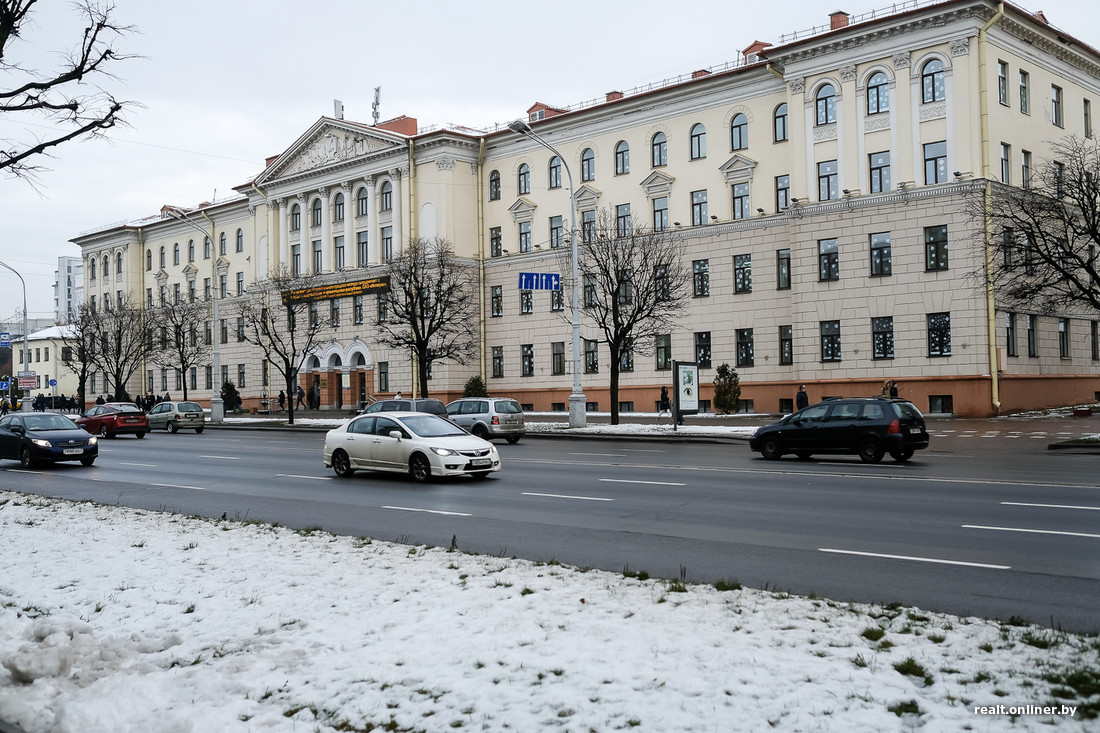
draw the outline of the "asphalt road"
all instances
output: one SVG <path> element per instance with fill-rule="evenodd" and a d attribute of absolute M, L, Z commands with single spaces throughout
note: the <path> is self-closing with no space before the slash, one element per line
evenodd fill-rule
<path fill-rule="evenodd" d="M 1095 476 L 1099 454 L 1045 451 L 1045 443 L 1000 438 L 941 440 L 906 464 L 864 465 L 856 457 L 768 462 L 749 452 L 744 442 L 706 443 L 528 437 L 515 446 L 499 443 L 506 470 L 487 481 L 460 479 L 419 486 L 400 476 L 365 473 L 341 480 L 320 464 L 323 433 L 211 429 L 202 435 L 154 433 L 141 441 L 127 436 L 104 442 L 95 468 L 66 465 L 24 473 L 15 462 L 0 462 L 0 487 L 55 496 L 241 520 L 250 519 L 405 542 L 457 547 L 462 550 L 621 571 L 627 567 L 655 576 L 709 582 L 722 578 L 752 586 L 853 601 L 912 604 L 931 610 L 1004 619 L 1015 617 L 1071 630 L 1100 631 L 1100 493 Z"/>

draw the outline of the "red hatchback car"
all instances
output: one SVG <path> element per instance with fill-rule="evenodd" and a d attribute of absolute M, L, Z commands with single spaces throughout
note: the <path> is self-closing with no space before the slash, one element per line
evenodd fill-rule
<path fill-rule="evenodd" d="M 145 413 L 133 403 L 124 403 L 116 402 L 93 406 L 74 421 L 87 432 L 106 438 L 112 438 L 119 434 L 135 434 L 137 438 L 143 438 L 150 429 Z"/>

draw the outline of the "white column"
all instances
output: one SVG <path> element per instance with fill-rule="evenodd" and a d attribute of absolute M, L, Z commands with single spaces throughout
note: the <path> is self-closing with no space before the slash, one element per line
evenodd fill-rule
<path fill-rule="evenodd" d="M 331 224 L 331 203 L 329 191 L 328 187 L 322 187 L 320 191 L 322 206 L 321 229 L 320 234 L 322 263 L 321 264 L 321 271 L 330 270 L 334 258 L 330 250 L 332 246 L 330 234 Z"/>
<path fill-rule="evenodd" d="M 366 192 L 368 203 L 368 264 L 378 264 L 380 260 L 378 256 L 379 248 L 379 233 L 377 225 L 378 217 L 378 213 L 377 204 L 375 196 L 375 176 L 368 176 L 366 179 Z"/>
<path fill-rule="evenodd" d="M 402 230 L 402 219 L 401 214 L 404 201 L 400 175 L 400 171 L 393 171 L 391 180 L 392 188 L 392 216 L 391 223 L 393 235 L 393 249 L 392 254 L 396 257 L 403 249 L 404 234 Z"/>
<path fill-rule="evenodd" d="M 306 272 L 312 268 L 308 234 L 310 218 L 310 214 L 308 210 L 308 194 L 302 193 L 297 196 L 297 202 L 299 206 L 299 235 L 298 239 L 300 260 L 299 261 L 300 272 Z"/>
<path fill-rule="evenodd" d="M 339 186 L 340 191 L 344 197 L 344 229 L 345 267 L 357 261 L 357 243 L 355 239 L 354 219 L 357 212 L 357 204 L 353 198 L 355 191 L 355 186 L 347 182 Z"/>

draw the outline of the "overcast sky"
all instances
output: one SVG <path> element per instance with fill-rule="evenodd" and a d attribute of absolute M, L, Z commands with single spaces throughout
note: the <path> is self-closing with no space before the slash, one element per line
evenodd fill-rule
<path fill-rule="evenodd" d="M 140 103 L 126 114 L 127 127 L 114 130 L 108 140 L 61 145 L 34 188 L 19 180 L 1 178 L 3 208 L 0 258 L 25 277 L 30 317 L 52 317 L 54 273 L 59 255 L 79 256 L 79 249 L 68 241 L 82 232 L 156 213 L 163 204 L 189 205 L 227 195 L 261 171 L 265 158 L 282 152 L 319 117 L 333 115 L 333 99 L 343 100 L 346 119 L 370 123 L 373 88 L 382 86 L 381 117 L 414 116 L 421 126 L 452 123 L 481 128 L 520 117 L 536 101 L 565 106 L 732 61 L 756 39 L 777 44 L 780 35 L 828 23 L 828 13 L 840 9 L 855 16 L 890 5 L 880 0 L 790 0 L 778 6 L 703 0 L 678 8 L 663 0 L 558 0 L 554 4 L 493 0 L 471 5 L 434 0 L 413 4 L 335 0 L 319 5 L 287 0 L 191 0 L 187 3 L 116 0 L 115 21 L 136 29 L 116 44 L 117 50 L 142 56 L 114 66 L 118 78 L 98 81 L 118 98 Z M 68 0 L 41 0 L 22 44 L 9 46 L 5 62 L 16 62 L 33 52 L 62 51 L 77 39 L 74 13 Z M 1100 47 L 1100 5 L 1082 0 L 1038 0 L 1050 23 Z M 18 278 L 0 267 L 0 322 L 11 318 L 23 304 Z M 0 117 L 0 141 L 50 131 Z M 0 73 L 0 84 L 9 89 L 11 81 Z M 52 58 L 40 55 L 34 61 L 49 64 Z"/>

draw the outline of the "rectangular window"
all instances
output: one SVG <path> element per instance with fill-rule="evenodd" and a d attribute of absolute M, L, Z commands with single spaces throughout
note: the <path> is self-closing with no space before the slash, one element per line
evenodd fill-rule
<path fill-rule="evenodd" d="M 551 311 L 560 311 L 564 310 L 564 298 L 562 290 L 555 290 L 550 292 Z"/>
<path fill-rule="evenodd" d="M 870 184 L 872 193 L 880 193 L 889 191 L 891 187 L 890 153 L 888 152 L 873 153 L 869 155 Z"/>
<path fill-rule="evenodd" d="M 1019 104 L 1020 112 L 1024 114 L 1030 114 L 1030 100 L 1029 77 L 1028 72 L 1021 70 L 1019 73 Z"/>
<path fill-rule="evenodd" d="M 308 316 L 309 314 L 308 322 L 310 328 L 315 329 L 319 328 L 320 324 L 319 309 L 316 302 L 310 302 L 308 308 Z"/>
<path fill-rule="evenodd" d="M 226 319 L 219 319 L 219 323 L 220 343 L 224 344 L 228 343 L 228 325 Z"/>
<path fill-rule="evenodd" d="M 166 392 L 168 389 L 168 370 L 165 368 L 161 368 L 161 389 Z"/>
<path fill-rule="evenodd" d="M 1091 359 L 1094 361 L 1100 361 L 1100 322 L 1094 321 L 1090 321 L 1090 343 Z"/>
<path fill-rule="evenodd" d="M 198 371 L 197 367 L 191 367 L 189 375 L 190 376 L 189 383 L 189 388 L 192 390 L 198 390 Z"/>
<path fill-rule="evenodd" d="M 872 335 L 873 359 L 894 359 L 894 329 L 892 317 L 877 317 L 872 319 Z"/>
<path fill-rule="evenodd" d="M 1070 347 L 1070 326 L 1069 319 L 1064 318 L 1060 318 L 1058 322 L 1058 333 L 1060 358 L 1065 359 L 1071 358 Z"/>
<path fill-rule="evenodd" d="M 204 388 L 207 390 L 213 390 L 213 370 L 212 366 L 207 365 L 204 369 Z"/>
<path fill-rule="evenodd" d="M 244 273 L 239 271 L 236 275 L 236 295 L 239 296 L 243 295 L 244 291 Z M 176 299 L 178 303 L 178 296 Z"/>
<path fill-rule="evenodd" d="M 594 242 L 596 237 L 596 213 L 594 210 L 582 211 L 582 241 L 587 243 Z"/>
<path fill-rule="evenodd" d="M 824 362 L 837 362 L 841 361 L 841 337 L 840 324 L 839 320 L 819 321 L 821 345 L 821 360 Z"/>
<path fill-rule="evenodd" d="M 564 240 L 563 231 L 563 217 L 559 215 L 549 218 L 549 246 L 552 248 L 558 248 L 562 245 Z"/>
<path fill-rule="evenodd" d="M 672 357 L 671 334 L 659 334 L 655 336 L 656 370 L 667 370 L 672 368 Z"/>
<path fill-rule="evenodd" d="M 301 274 L 301 255 L 300 251 L 301 245 L 297 244 L 291 246 L 291 274 L 296 277 Z"/>
<path fill-rule="evenodd" d="M 927 315 L 928 341 L 928 357 L 943 357 L 951 355 L 950 313 L 933 313 Z"/>
<path fill-rule="evenodd" d="M 340 324 L 340 299 L 330 299 L 330 323 L 332 327 L 338 327 Z"/>
<path fill-rule="evenodd" d="M 224 299 L 228 296 L 227 275 L 219 275 L 219 297 Z M 163 302 L 165 295 L 162 288 L 161 298 Z"/>
<path fill-rule="evenodd" d="M 733 219 L 745 219 L 751 217 L 750 201 L 749 197 L 750 187 L 748 183 L 742 183 L 733 185 Z"/>
<path fill-rule="evenodd" d="M 630 204 L 621 204 L 615 206 L 616 228 L 616 235 L 621 238 L 629 236 L 632 232 Z"/>
<path fill-rule="evenodd" d="M 378 293 L 376 305 L 377 323 L 384 323 L 388 322 L 388 305 L 389 297 L 388 293 Z"/>
<path fill-rule="evenodd" d="M 334 238 L 334 267 L 336 270 L 340 270 L 344 269 L 345 265 L 344 236 L 338 236 Z"/>
<path fill-rule="evenodd" d="M 737 329 L 735 333 L 736 337 L 736 363 L 738 367 L 750 367 L 754 365 L 753 329 Z"/>
<path fill-rule="evenodd" d="M 596 280 L 595 276 L 586 273 L 583 277 L 583 287 L 582 298 L 584 307 L 594 307 L 597 303 L 597 293 Z"/>
<path fill-rule="evenodd" d="M 634 352 L 633 341 L 627 338 L 622 347 L 620 353 L 619 366 L 620 372 L 634 372 Z"/>
<path fill-rule="evenodd" d="M 1051 119 L 1053 124 L 1059 127 L 1063 127 L 1063 107 L 1062 103 L 1063 95 L 1063 91 L 1061 87 L 1052 84 L 1051 91 Z"/>
<path fill-rule="evenodd" d="M 534 364 L 534 355 L 533 344 L 525 344 L 521 346 L 521 376 L 534 376 L 535 371 Z"/>
<path fill-rule="evenodd" d="M 389 367 L 388 362 L 378 362 L 378 392 L 389 392 Z"/>
<path fill-rule="evenodd" d="M 1064 195 L 1064 187 L 1063 189 L 1065 167 L 1063 163 L 1056 161 L 1052 162 L 1052 170 L 1054 182 L 1055 195 L 1060 198 Z"/>
<path fill-rule="evenodd" d="M 782 290 L 791 288 L 791 256 L 790 249 L 782 249 L 777 251 L 777 289 Z"/>
<path fill-rule="evenodd" d="M 492 349 L 492 378 L 504 378 L 504 346 L 494 346 Z"/>
<path fill-rule="evenodd" d="M 499 317 L 503 316 L 503 303 L 502 286 L 497 285 L 495 286 L 491 286 L 490 293 L 491 308 L 490 312 L 492 317 Z"/>
<path fill-rule="evenodd" d="M 838 164 L 836 160 L 819 162 L 817 166 L 818 184 L 818 197 L 819 201 L 835 200 L 839 198 Z"/>
<path fill-rule="evenodd" d="M 245 341 L 245 319 L 242 317 L 238 317 L 236 324 L 236 338 L 237 342 L 241 342 Z"/>
<path fill-rule="evenodd" d="M 776 211 L 779 212 L 787 209 L 790 205 L 790 175 L 783 175 L 775 177 L 776 203 Z"/>
<path fill-rule="evenodd" d="M 237 375 L 238 381 L 236 386 L 239 388 L 243 388 L 246 387 L 246 379 L 245 364 L 237 364 Z"/>
<path fill-rule="evenodd" d="M 566 373 L 565 346 L 565 342 L 551 342 L 552 366 L 552 375 L 562 375 Z"/>
<path fill-rule="evenodd" d="M 368 264 L 368 232 L 364 231 L 356 233 L 357 243 L 357 267 L 366 267 Z"/>
<path fill-rule="evenodd" d="M 393 258 L 393 232 L 392 227 L 384 227 L 381 232 L 381 256 L 383 260 L 387 262 Z"/>
<path fill-rule="evenodd" d="M 520 253 L 530 252 L 532 248 L 531 229 L 531 222 L 521 222 L 519 226 L 519 240 L 518 244 Z"/>
<path fill-rule="evenodd" d="M 692 191 L 691 198 L 692 226 L 702 226 L 706 224 L 708 220 L 707 195 L 707 190 Z"/>
<path fill-rule="evenodd" d="M 948 179 L 947 162 L 947 141 L 923 144 L 925 175 L 925 184 L 945 183 Z"/>
<path fill-rule="evenodd" d="M 735 293 L 750 293 L 752 290 L 752 277 L 751 254 L 734 255 L 734 277 Z"/>
<path fill-rule="evenodd" d="M 314 240 L 312 243 L 312 273 L 320 273 L 323 269 L 323 252 L 321 240 Z"/>
<path fill-rule="evenodd" d="M 710 368 L 712 355 L 711 344 L 711 332 L 696 332 L 694 335 L 695 355 L 695 359 L 699 368 Z"/>
<path fill-rule="evenodd" d="M 948 253 L 947 225 L 925 227 L 926 271 L 932 271 L 947 270 L 949 262 Z"/>
<path fill-rule="evenodd" d="M 790 325 L 783 325 L 779 327 L 779 363 L 782 365 L 788 365 L 793 364 L 793 327 Z"/>
<path fill-rule="evenodd" d="M 270 362 L 264 360 L 262 363 L 262 370 L 261 374 L 262 384 L 261 386 L 266 387 L 270 387 Z"/>
<path fill-rule="evenodd" d="M 1003 183 L 1007 184 L 1011 183 L 1011 146 L 1002 142 L 1000 146 L 1001 178 Z"/>
<path fill-rule="evenodd" d="M 1017 356 L 1016 337 L 1016 314 L 1010 312 L 1005 314 L 1005 334 L 1006 352 L 1007 356 L 1012 357 Z"/>
<path fill-rule="evenodd" d="M 364 321 L 364 295 L 356 295 L 353 299 L 353 317 L 355 325 L 361 325 Z"/>
<path fill-rule="evenodd" d="M 827 239 L 825 240 L 819 240 L 819 281 L 830 281 L 839 280 L 839 264 L 838 239 Z"/>
<path fill-rule="evenodd" d="M 529 314 L 533 313 L 533 290 L 522 290 L 520 293 L 520 310 L 521 314 Z"/>
<path fill-rule="evenodd" d="M 1024 189 L 1029 189 L 1031 186 L 1031 152 L 1026 150 L 1021 150 L 1021 184 Z"/>
<path fill-rule="evenodd" d="M 585 373 L 597 373 L 599 370 L 598 355 L 598 342 L 594 340 L 583 339 L 584 347 L 585 369 Z"/>
<path fill-rule="evenodd" d="M 653 231 L 658 232 L 667 230 L 669 225 L 668 197 L 658 197 L 653 199 L 652 205 L 653 207 Z"/>
<path fill-rule="evenodd" d="M 709 259 L 697 260 L 693 262 L 693 295 L 696 297 L 704 297 L 709 296 Z"/>
<path fill-rule="evenodd" d="M 1008 63 L 1003 61 L 998 61 L 998 99 L 1001 105 L 1008 106 L 1009 102 L 1008 95 Z"/>
<path fill-rule="evenodd" d="M 870 234 L 870 273 L 872 277 L 888 276 L 892 274 L 892 264 L 891 233 L 885 233 Z"/>
<path fill-rule="evenodd" d="M 503 252 L 502 245 L 502 231 L 501 227 L 492 227 L 490 230 L 490 257 L 501 257 Z"/>
<path fill-rule="evenodd" d="M 1083 119 L 1085 138 L 1092 138 L 1091 109 L 1091 104 L 1090 100 L 1086 98 L 1087 99 L 1083 99 Z"/>

